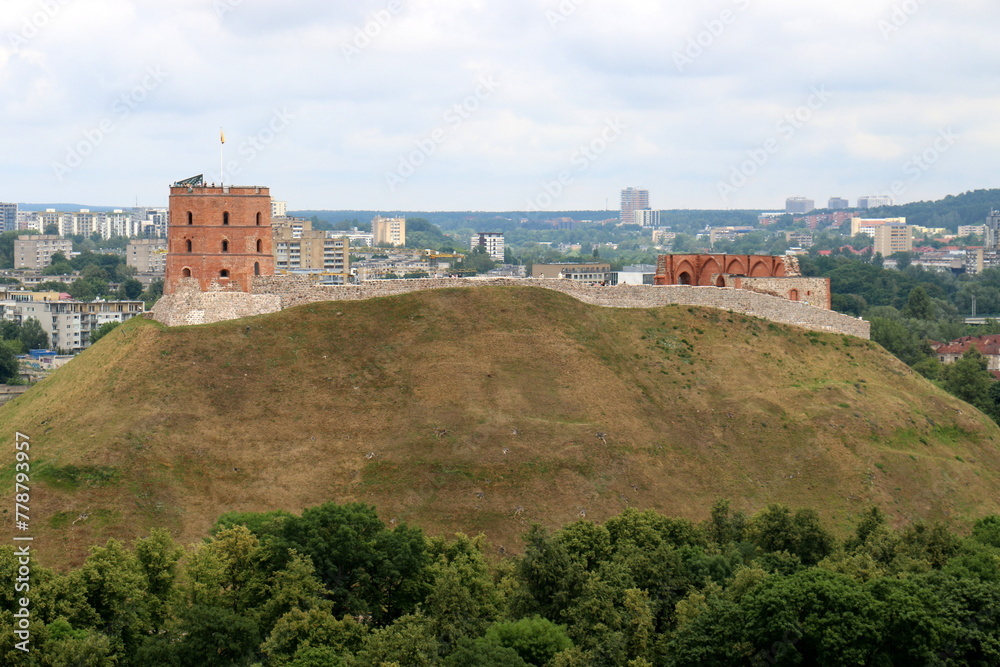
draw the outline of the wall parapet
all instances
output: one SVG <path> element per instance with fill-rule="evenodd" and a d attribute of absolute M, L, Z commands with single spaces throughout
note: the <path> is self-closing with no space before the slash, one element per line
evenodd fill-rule
<path fill-rule="evenodd" d="M 353 285 L 321 285 L 305 276 L 282 275 L 278 276 L 261 276 L 254 279 L 252 293 L 280 297 L 280 308 L 287 308 L 308 303 L 331 301 L 362 300 L 431 289 L 484 286 L 534 286 L 561 292 L 592 305 L 626 308 L 648 308 L 669 305 L 701 306 L 729 310 L 811 330 L 846 334 L 866 339 L 870 339 L 870 324 L 866 321 L 811 305 L 749 290 L 718 287 L 677 285 L 663 286 L 638 285 L 594 286 L 567 279 L 497 278 L 408 279 L 374 281 Z"/>

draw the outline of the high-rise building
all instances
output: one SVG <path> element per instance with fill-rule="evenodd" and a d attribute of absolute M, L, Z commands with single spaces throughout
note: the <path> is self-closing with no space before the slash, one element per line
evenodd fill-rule
<path fill-rule="evenodd" d="M 72 250 L 72 240 L 64 239 L 56 235 L 25 235 L 17 238 L 14 242 L 14 268 L 40 269 L 51 264 L 51 258 L 56 252 L 61 253 L 68 258 Z"/>
<path fill-rule="evenodd" d="M 376 216 L 372 222 L 372 229 L 375 245 L 382 245 L 384 244 L 396 246 L 405 246 L 406 242 L 406 222 L 405 218 L 384 218 L 380 216 Z"/>
<path fill-rule="evenodd" d="M 493 260 L 503 262 L 505 253 L 504 234 L 499 232 L 481 232 L 471 237 L 470 249 L 474 250 L 478 247 L 484 248 Z"/>
<path fill-rule="evenodd" d="M 869 196 L 863 196 L 858 198 L 858 208 L 867 209 L 893 205 L 894 201 L 891 196 L 883 195 L 871 195 Z"/>
<path fill-rule="evenodd" d="M 848 199 L 837 197 L 831 197 L 828 202 L 828 209 L 835 210 L 841 210 L 846 209 L 850 207 Z"/>
<path fill-rule="evenodd" d="M 134 239 L 129 242 L 126 249 L 126 261 L 128 266 L 136 268 L 137 272 L 141 274 L 161 274 L 165 273 L 167 245 L 166 239 Z"/>
<path fill-rule="evenodd" d="M 856 217 L 851 218 L 851 235 L 864 234 L 874 237 L 876 227 L 890 224 L 905 225 L 907 220 L 906 217 L 875 219 Z"/>
<path fill-rule="evenodd" d="M 17 221 L 18 207 L 16 203 L 4 203 L 0 202 L 0 231 L 12 231 L 17 230 Z"/>
<path fill-rule="evenodd" d="M 288 218 L 272 223 L 275 266 L 277 272 L 296 271 L 305 271 L 318 272 L 334 276 L 332 282 L 346 284 L 350 271 L 350 240 L 343 237 L 328 237 L 325 231 L 312 229 L 311 220 Z"/>
<path fill-rule="evenodd" d="M 283 217 L 287 216 L 287 202 L 272 199 L 271 206 L 272 204 L 272 218 Z"/>
<path fill-rule="evenodd" d="M 804 197 L 791 197 L 786 199 L 786 213 L 795 214 L 803 214 L 815 210 L 815 201 Z"/>
<path fill-rule="evenodd" d="M 993 249 L 1000 247 L 1000 211 L 992 210 L 986 220 L 984 245 L 988 248 Z"/>
<path fill-rule="evenodd" d="M 268 187 L 250 186 L 206 186 L 200 176 L 173 184 L 170 188 L 170 206 L 167 259 L 164 294 L 173 294 L 185 279 L 194 279 L 201 291 L 208 291 L 214 284 L 224 288 L 234 288 L 247 292 L 251 291 L 253 276 L 274 274 L 274 261 L 272 245 L 270 193 Z"/>
<path fill-rule="evenodd" d="M 913 229 L 911 225 L 893 223 L 876 226 L 874 230 L 874 252 L 886 257 L 898 252 L 911 252 L 913 248 Z"/>
<path fill-rule="evenodd" d="M 644 209 L 639 209 L 634 211 L 634 223 L 642 227 L 660 227 L 660 211 L 646 208 Z"/>
<path fill-rule="evenodd" d="M 635 217 L 634 212 L 641 209 L 649 209 L 649 192 L 648 190 L 629 187 L 621 191 L 620 222 L 624 224 L 635 224 Z"/>

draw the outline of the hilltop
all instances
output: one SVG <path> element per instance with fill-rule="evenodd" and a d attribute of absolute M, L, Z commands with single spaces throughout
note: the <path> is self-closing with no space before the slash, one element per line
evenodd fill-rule
<path fill-rule="evenodd" d="M 386 521 L 406 521 L 438 534 L 484 531 L 494 548 L 512 548 L 532 521 L 556 527 L 581 517 L 603 519 L 631 505 L 700 520 L 714 499 L 726 497 L 738 508 L 751 512 L 771 502 L 823 509 L 826 519 L 845 530 L 855 514 L 874 502 L 897 520 L 970 518 L 1000 511 L 1000 430 L 984 415 L 933 386 L 875 344 L 849 336 L 811 332 L 721 310 L 680 306 L 645 309 L 602 309 L 550 290 L 516 286 L 442 289 L 363 301 L 311 304 L 256 318 L 192 327 L 165 328 L 149 320 L 132 320 L 0 411 L 0 429 L 12 439 L 15 430 L 31 435 L 33 535 L 44 563 L 79 564 L 88 546 L 113 537 L 128 539 L 163 525 L 187 542 L 202 538 L 220 512 L 300 509 L 327 501 L 372 503 Z M 2 493 L 13 494 L 13 455 L 2 469 Z"/>

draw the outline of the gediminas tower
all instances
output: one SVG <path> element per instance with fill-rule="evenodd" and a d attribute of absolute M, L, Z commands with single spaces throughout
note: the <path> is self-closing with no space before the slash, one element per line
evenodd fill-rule
<path fill-rule="evenodd" d="M 174 183 L 170 189 L 170 213 L 164 294 L 174 294 L 187 277 L 194 279 L 202 292 L 216 287 L 251 292 L 253 276 L 274 275 L 274 262 L 271 227 L 271 200 L 269 188 L 256 186 L 206 186 L 200 176 Z"/>

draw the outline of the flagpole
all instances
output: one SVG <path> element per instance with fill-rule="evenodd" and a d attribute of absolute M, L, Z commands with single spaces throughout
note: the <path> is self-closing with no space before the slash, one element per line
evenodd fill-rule
<path fill-rule="evenodd" d="M 220 186 L 224 186 L 224 144 L 225 142 L 223 129 L 220 126 Z"/>

